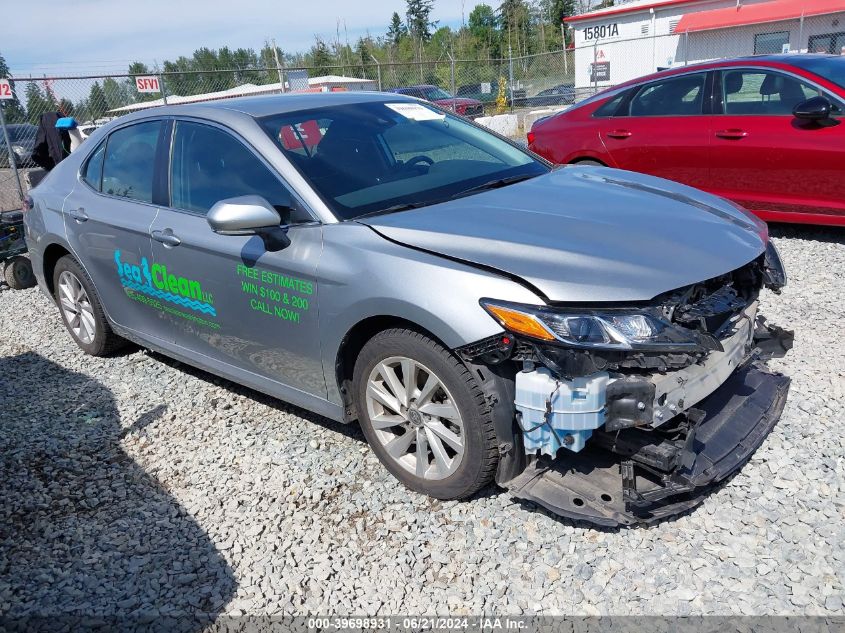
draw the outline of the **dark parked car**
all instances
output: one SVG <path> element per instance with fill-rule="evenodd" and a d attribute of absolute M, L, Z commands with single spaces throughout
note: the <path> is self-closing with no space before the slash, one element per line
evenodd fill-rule
<path fill-rule="evenodd" d="M 574 103 L 576 96 L 575 88 L 573 84 L 560 84 L 542 91 L 533 96 L 525 98 L 524 105 L 530 107 L 540 106 L 563 105 Z"/>
<path fill-rule="evenodd" d="M 6 126 L 8 132 L 12 150 L 15 157 L 15 164 L 19 167 L 27 167 L 34 166 L 31 156 L 35 145 L 35 140 L 37 132 L 37 127 L 30 124 L 11 124 Z M 10 164 L 9 154 L 5 139 L 2 133 L 0 133 L 0 167 L 8 168 Z"/>
<path fill-rule="evenodd" d="M 456 96 L 471 99 L 475 99 L 486 104 L 493 103 L 497 100 L 498 92 L 498 84 L 495 82 L 490 82 L 490 92 L 484 92 L 483 89 L 487 87 L 480 83 L 470 84 L 459 86 L 456 91 Z M 518 88 L 513 90 L 512 99 L 514 105 L 519 106 L 525 101 L 526 95 L 525 89 Z M 507 95 L 509 105 L 511 101 L 511 95 Z"/>
<path fill-rule="evenodd" d="M 767 221 L 845 225 L 845 56 L 795 54 L 742 58 L 695 65 L 656 73 L 605 91 L 560 114 L 537 121 L 528 136 L 530 149 L 554 163 L 591 163 L 626 169 L 671 179 L 732 200 Z"/>
<path fill-rule="evenodd" d="M 484 107 L 481 101 L 475 99 L 460 97 L 454 97 L 444 90 L 434 85 L 419 85 L 406 87 L 396 88 L 390 92 L 406 95 L 426 100 L 444 108 L 450 110 L 467 117 L 473 117 L 482 116 Z"/>

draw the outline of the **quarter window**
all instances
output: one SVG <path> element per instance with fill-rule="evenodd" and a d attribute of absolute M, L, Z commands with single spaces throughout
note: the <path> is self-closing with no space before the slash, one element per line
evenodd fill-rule
<path fill-rule="evenodd" d="M 702 113 L 702 108 L 705 79 L 705 73 L 698 73 L 670 78 L 648 84 L 642 87 L 632 99 L 630 105 L 630 116 L 674 116 L 697 115 Z"/>
<path fill-rule="evenodd" d="M 82 178 L 87 184 L 96 190 L 100 192 L 101 185 L 103 166 L 105 151 L 105 142 L 102 142 L 87 160 L 83 169 Z"/>
<path fill-rule="evenodd" d="M 106 145 L 104 162 L 102 168 L 102 192 L 143 202 L 152 202 L 153 180 L 156 148 L 161 127 L 161 121 L 153 121 L 141 123 L 120 129 L 111 134 Z"/>
<path fill-rule="evenodd" d="M 280 213 L 284 224 L 309 219 L 300 211 L 295 219 L 290 217 L 292 197 L 276 176 L 244 145 L 227 132 L 211 126 L 190 122 L 178 121 L 175 128 L 171 169 L 171 207 L 204 214 L 216 203 L 225 199 L 247 195 L 257 195 L 262 197 Z"/>
<path fill-rule="evenodd" d="M 748 69 L 723 72 L 722 85 L 725 115 L 791 115 L 794 107 L 807 99 L 820 94 L 819 90 L 795 78 L 779 73 Z"/>

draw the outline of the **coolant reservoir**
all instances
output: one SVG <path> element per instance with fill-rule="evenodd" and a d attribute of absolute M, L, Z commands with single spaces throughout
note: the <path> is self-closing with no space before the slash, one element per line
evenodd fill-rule
<path fill-rule="evenodd" d="M 545 366 L 529 372 L 517 372 L 515 382 L 515 404 L 523 433 L 526 454 L 534 454 L 538 449 L 543 453 L 554 457 L 561 447 L 576 452 L 582 450 L 593 431 L 605 423 L 606 388 L 611 379 L 606 371 L 570 380 L 556 379 Z"/>

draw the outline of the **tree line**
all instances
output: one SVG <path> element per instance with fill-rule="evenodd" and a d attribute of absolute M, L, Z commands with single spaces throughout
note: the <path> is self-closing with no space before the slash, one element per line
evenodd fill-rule
<path fill-rule="evenodd" d="M 386 21 L 383 35 L 366 34 L 350 42 L 345 25 L 338 21 L 335 38 L 327 39 L 315 35 L 314 44 L 305 52 L 288 52 L 268 41 L 260 49 L 198 48 L 192 55 L 164 61 L 161 66 L 151 67 L 141 62 L 134 62 L 126 69 L 129 75 L 163 74 L 165 91 L 169 94 L 188 95 L 229 89 L 246 83 L 267 84 L 280 81 L 280 69 L 307 68 L 311 76 L 326 74 L 349 74 L 375 79 L 377 65 L 386 65 L 386 88 L 403 80 L 444 85 L 449 69 L 443 64 L 451 59 L 462 60 L 462 69 L 478 81 L 496 81 L 501 73 L 496 67 L 496 60 L 562 50 L 572 39 L 563 22 L 564 18 L 588 10 L 613 4 L 613 0 L 547 0 L 502 0 L 498 7 L 482 3 L 475 5 L 457 29 L 440 25 L 431 18 L 435 0 L 405 0 L 404 12 L 395 11 Z M 17 98 L 3 105 L 8 122 L 36 121 L 41 112 L 55 110 L 82 120 L 92 120 L 105 116 L 114 108 L 161 97 L 157 94 L 137 93 L 133 77 L 106 78 L 91 83 L 87 95 L 75 101 L 56 95 L 49 81 L 29 81 L 24 90 L 25 108 Z M 418 71 L 407 77 L 397 70 L 398 64 L 418 64 Z M 0 77 L 8 76 L 8 68 L 0 55 Z"/>

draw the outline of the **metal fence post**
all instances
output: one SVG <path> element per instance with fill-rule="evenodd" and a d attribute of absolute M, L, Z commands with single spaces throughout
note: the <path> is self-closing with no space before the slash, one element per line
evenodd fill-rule
<path fill-rule="evenodd" d="M 512 48 L 510 43 L 508 49 L 509 73 L 509 104 L 511 113 L 513 110 L 513 85 L 514 81 L 513 76 L 513 65 Z"/>
<path fill-rule="evenodd" d="M 594 50 L 592 70 L 593 94 L 597 94 L 597 40 L 594 44 Z"/>
<path fill-rule="evenodd" d="M 455 65 L 455 60 L 451 53 L 447 53 L 448 57 L 450 61 L 450 82 L 452 98 L 452 108 L 453 112 L 457 112 L 456 107 L 456 88 Z"/>
<path fill-rule="evenodd" d="M 374 61 L 377 67 L 377 72 L 378 90 L 382 92 L 382 81 L 380 63 L 371 53 L 370 55 L 371 59 Z"/>
<path fill-rule="evenodd" d="M 163 104 L 167 106 L 167 93 L 164 81 L 163 75 L 159 74 L 158 76 L 160 88 L 162 96 Z"/>
<path fill-rule="evenodd" d="M 20 200 L 23 201 L 24 195 L 23 188 L 21 184 L 19 172 L 17 168 L 15 157 L 6 125 L 4 110 L 2 102 L 0 102 L 0 127 L 2 127 L 2 131 L 9 157 L 9 163 L 16 182 Z"/>

